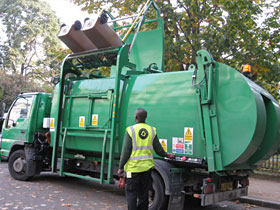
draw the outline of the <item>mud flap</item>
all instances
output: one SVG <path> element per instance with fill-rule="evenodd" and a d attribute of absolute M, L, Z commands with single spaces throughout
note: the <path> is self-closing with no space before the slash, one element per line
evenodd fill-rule
<path fill-rule="evenodd" d="M 168 210 L 174 210 L 174 209 L 178 210 L 182 210 L 184 206 L 185 194 L 181 193 L 184 191 L 183 178 L 183 176 L 184 170 L 179 168 L 171 168 L 170 170 L 171 180 L 171 184 L 170 182 L 171 188 L 171 193 L 169 199 Z"/>

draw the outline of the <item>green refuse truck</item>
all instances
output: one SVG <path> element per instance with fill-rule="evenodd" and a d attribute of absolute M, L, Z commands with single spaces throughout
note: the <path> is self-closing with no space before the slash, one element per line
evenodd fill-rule
<path fill-rule="evenodd" d="M 62 176 L 70 176 L 114 185 L 118 180 L 117 171 L 126 127 L 134 124 L 134 114 L 137 108 L 144 108 L 148 113 L 147 123 L 157 128 L 157 133 L 161 144 L 165 151 L 176 155 L 176 159 L 161 158 L 155 154 L 155 167 L 152 172 L 153 184 L 151 191 L 149 209 L 183 209 L 184 201 L 187 196 L 202 200 L 200 205 L 205 206 L 225 200 L 235 199 L 248 194 L 249 176 L 256 167 L 275 153 L 280 144 L 280 109 L 278 103 L 268 92 L 234 69 L 213 59 L 210 53 L 205 50 L 197 51 L 196 65 L 190 65 L 187 71 L 164 72 L 164 47 L 163 24 L 159 9 L 155 2 L 148 0 L 138 15 L 129 17 L 115 19 L 109 12 L 103 11 L 94 19 L 87 19 L 83 25 L 77 21 L 71 26 L 62 25 L 59 37 L 73 52 L 63 60 L 60 77 L 52 80 L 56 84 L 53 94 L 43 93 L 22 93 L 15 100 L 5 117 L 2 130 L 1 145 L 1 158 L 8 160 L 9 173 L 14 179 L 25 181 L 43 172 L 57 173 Z M 132 22 L 124 26 L 116 23 L 131 17 Z M 149 20 L 146 15 L 148 10 L 154 10 L 155 17 Z M 108 77 L 99 73 L 105 66 L 110 73 Z M 126 31 L 125 35 L 118 35 L 119 31 Z"/>

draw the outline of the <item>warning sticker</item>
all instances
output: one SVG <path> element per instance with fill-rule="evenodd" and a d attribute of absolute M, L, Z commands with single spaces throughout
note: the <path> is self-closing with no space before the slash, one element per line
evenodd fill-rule
<path fill-rule="evenodd" d="M 85 125 L 85 116 L 80 116 L 79 119 L 79 127 L 84 127 Z"/>
<path fill-rule="evenodd" d="M 167 152 L 167 139 L 159 139 L 159 141 L 161 145 L 165 152 Z"/>
<path fill-rule="evenodd" d="M 54 122 L 55 122 L 55 118 L 50 118 L 50 131 L 55 131 L 55 127 Z"/>
<path fill-rule="evenodd" d="M 184 154 L 185 150 L 184 139 L 179 137 L 173 137 L 172 140 L 172 153 L 177 153 Z"/>
<path fill-rule="evenodd" d="M 193 146 L 192 142 L 190 143 L 186 143 L 185 146 L 185 154 L 189 155 L 193 155 Z"/>
<path fill-rule="evenodd" d="M 92 123 L 90 123 L 94 126 L 97 126 L 98 124 L 98 114 L 93 114 L 92 117 Z"/>
<path fill-rule="evenodd" d="M 193 128 L 189 127 L 185 127 L 184 130 L 184 137 L 185 145 L 185 149 L 184 153 L 188 155 L 193 155 Z"/>
<path fill-rule="evenodd" d="M 184 130 L 184 140 L 187 141 L 192 141 L 193 139 L 193 128 L 185 127 Z"/>

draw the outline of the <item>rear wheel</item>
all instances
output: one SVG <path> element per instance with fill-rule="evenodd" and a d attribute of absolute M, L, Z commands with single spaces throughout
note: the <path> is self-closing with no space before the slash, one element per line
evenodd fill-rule
<path fill-rule="evenodd" d="M 158 172 L 153 171 L 152 174 L 153 183 L 152 188 L 149 192 L 149 210 L 163 210 L 167 208 L 168 200 L 168 196 L 165 195 L 165 191 L 164 184 L 161 178 L 157 173 Z"/>
<path fill-rule="evenodd" d="M 17 180 L 24 181 L 28 180 L 32 178 L 32 176 L 28 176 L 27 171 L 27 164 L 24 150 L 16 150 L 16 151 L 12 153 L 9 159 L 8 164 L 9 172 L 12 177 Z"/>

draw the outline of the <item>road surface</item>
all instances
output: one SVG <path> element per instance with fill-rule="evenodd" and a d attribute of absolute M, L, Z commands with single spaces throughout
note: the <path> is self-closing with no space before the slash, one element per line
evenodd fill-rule
<path fill-rule="evenodd" d="M 17 181 L 11 178 L 8 171 L 8 164 L 3 162 L 0 165 L 0 210 L 12 210 L 16 209 L 21 210 L 49 210 L 53 209 L 58 210 L 84 210 L 88 209 L 103 210 L 123 210 L 127 209 L 124 190 L 123 191 L 112 185 L 103 185 L 90 181 L 69 177 L 61 177 L 55 174 L 48 173 L 44 173 L 39 176 L 35 177 L 29 182 L 25 182 Z M 210 210 L 245 210 L 249 209 L 258 210 L 270 210 L 267 208 L 258 207 L 247 204 L 240 204 L 236 202 L 227 201 L 214 205 L 202 208 L 202 207 L 193 208 L 188 204 L 185 205 L 185 209 Z"/>

